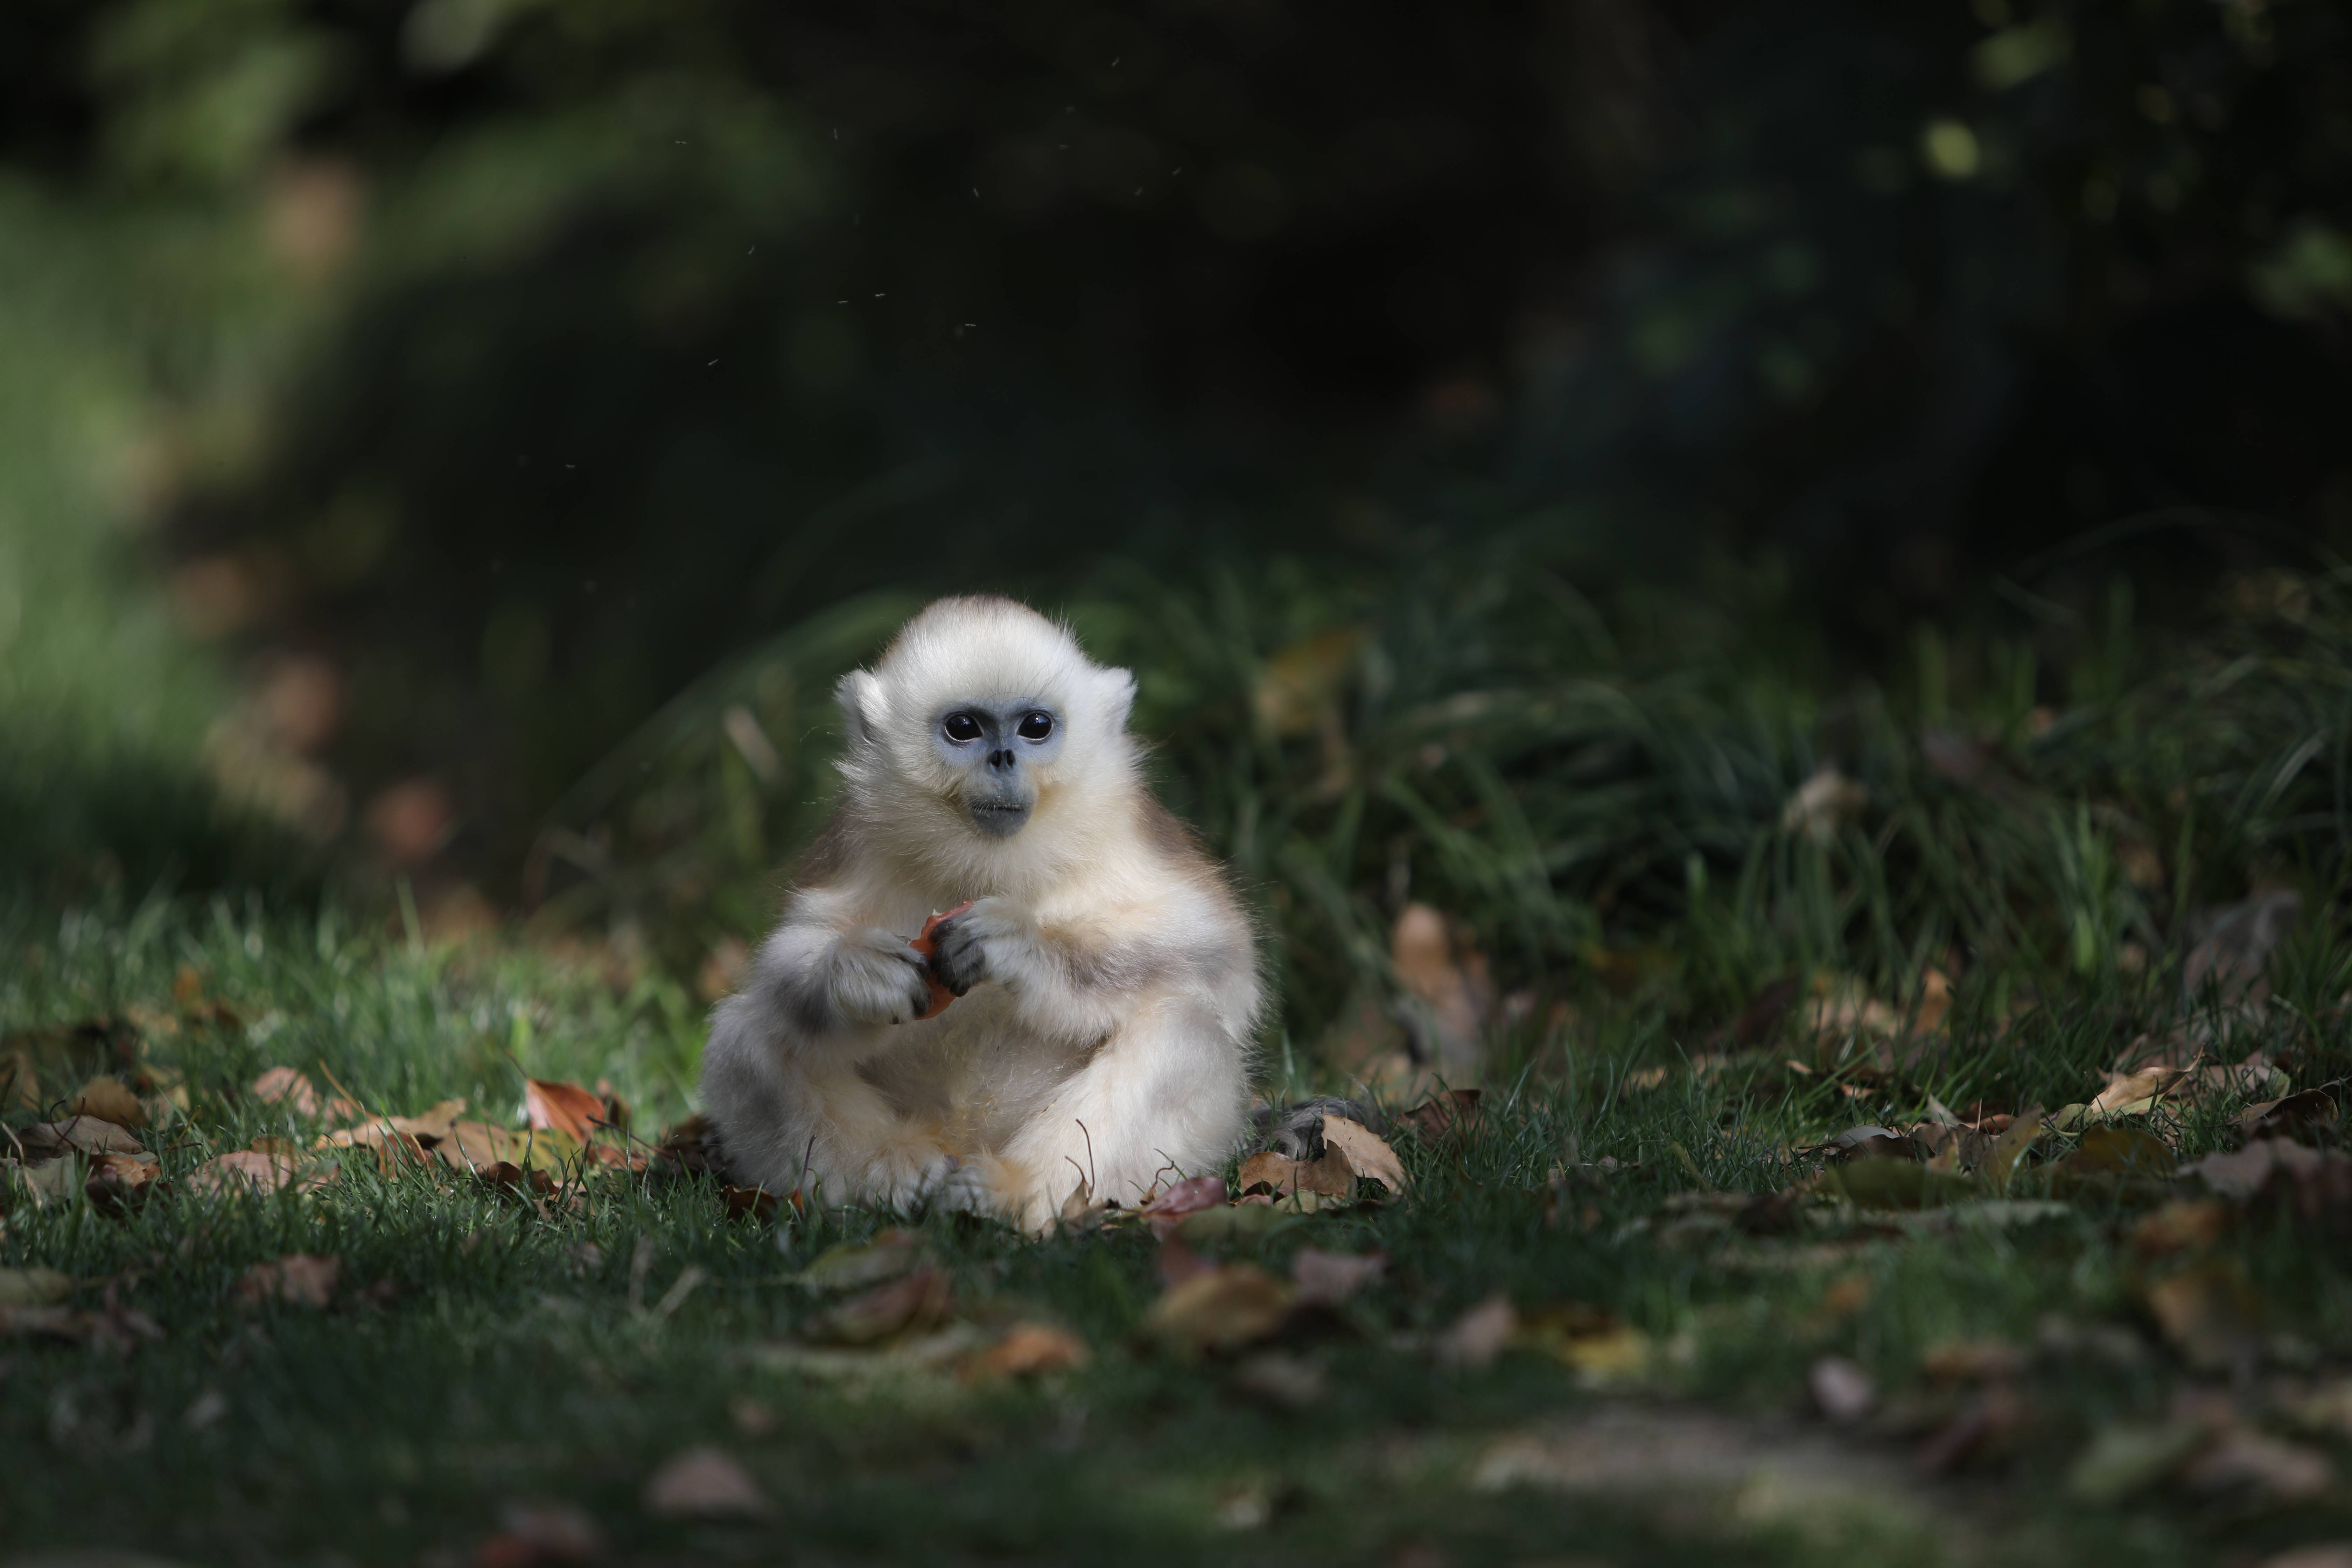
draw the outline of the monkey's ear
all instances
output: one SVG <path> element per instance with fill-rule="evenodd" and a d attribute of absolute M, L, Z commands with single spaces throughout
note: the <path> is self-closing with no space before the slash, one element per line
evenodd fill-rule
<path fill-rule="evenodd" d="M 853 669 L 837 683 L 835 696 L 844 715 L 847 733 L 852 744 L 870 743 L 877 740 L 884 716 L 881 682 L 869 672 Z"/>
<path fill-rule="evenodd" d="M 1136 684 L 1132 672 L 1124 668 L 1105 669 L 1102 684 L 1105 728 L 1114 734 L 1126 729 L 1136 694 Z"/>

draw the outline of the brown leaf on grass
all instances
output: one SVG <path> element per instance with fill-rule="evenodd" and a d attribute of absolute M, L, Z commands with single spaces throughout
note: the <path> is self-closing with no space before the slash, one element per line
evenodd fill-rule
<path fill-rule="evenodd" d="M 1288 1317 L 1293 1300 L 1288 1288 L 1264 1270 L 1245 1263 L 1213 1267 L 1169 1289 L 1156 1303 L 1142 1326 L 1145 1336 L 1165 1351 L 1189 1355 L 1223 1352 L 1272 1336 Z"/>
<path fill-rule="evenodd" d="M 474 1568 L 542 1568 L 546 1565 L 585 1563 L 600 1555 L 604 1543 L 593 1518 L 576 1505 L 547 1500 L 520 1500 L 501 1504 L 499 1510 L 499 1530 L 477 1546 Z"/>
<path fill-rule="evenodd" d="M 2226 1371 L 2250 1363 L 2260 1351 L 2259 1306 L 2242 1269 L 2232 1261 L 2215 1260 L 2200 1264 L 2149 1285 L 2146 1293 L 2147 1308 L 2166 1337 L 2193 1367 L 2205 1372 Z"/>
<path fill-rule="evenodd" d="M 1228 1200 L 1227 1190 L 1222 1177 L 1213 1174 L 1190 1178 L 1174 1184 L 1165 1191 L 1156 1193 L 1142 1205 L 1139 1213 L 1149 1222 L 1156 1237 L 1164 1239 L 1187 1215 L 1223 1205 Z"/>
<path fill-rule="evenodd" d="M 1280 1197 L 1301 1192 L 1344 1197 L 1353 1193 L 1356 1174 L 1345 1152 L 1336 1144 L 1327 1144 L 1325 1155 L 1318 1161 L 1295 1161 L 1270 1151 L 1251 1156 L 1244 1164 L 1237 1179 L 1244 1194 L 1264 1186 Z"/>
<path fill-rule="evenodd" d="M 698 1114 L 674 1125 L 665 1131 L 650 1163 L 652 1168 L 688 1175 L 698 1174 L 717 1168 L 715 1133 L 708 1117 Z"/>
<path fill-rule="evenodd" d="M 1360 1123 L 1344 1116 L 1325 1115 L 1322 1131 L 1328 1147 L 1340 1150 L 1354 1175 L 1377 1182 L 1391 1193 L 1402 1193 L 1407 1180 L 1395 1152 L 1386 1142 Z"/>
<path fill-rule="evenodd" d="M 721 1198 L 730 1218 L 750 1217 L 759 1221 L 772 1220 L 786 1202 L 798 1213 L 803 1206 L 800 1194 L 796 1191 L 782 1198 L 759 1187 L 745 1188 L 728 1184 L 721 1186 Z"/>
<path fill-rule="evenodd" d="M 56 1122 L 35 1124 L 14 1133 L 26 1163 L 36 1163 L 69 1154 L 141 1154 L 144 1148 L 131 1132 L 114 1122 L 89 1116 L 75 1116 Z"/>
<path fill-rule="evenodd" d="M 2114 1175 L 2167 1178 L 2174 1173 L 2176 1158 L 2169 1145 L 2142 1129 L 2100 1126 L 2085 1131 L 2075 1149 L 2056 1163 L 2055 1172 L 2069 1176 Z"/>
<path fill-rule="evenodd" d="M 965 1381 L 1031 1377 L 1083 1367 L 1091 1357 L 1087 1343 L 1065 1330 L 1037 1321 L 1016 1322 L 997 1342 L 963 1362 L 960 1373 Z"/>
<path fill-rule="evenodd" d="M 2024 1355 L 2014 1346 L 1997 1340 L 1951 1340 L 1938 1342 L 1927 1350 L 1921 1357 L 1921 1371 L 1932 1381 L 1947 1384 L 2002 1382 L 2012 1379 L 2024 1370 Z"/>
<path fill-rule="evenodd" d="M 534 1141 L 506 1128 L 474 1121 L 456 1121 L 449 1127 L 446 1133 L 432 1149 L 435 1156 L 459 1171 L 478 1169 L 503 1163 L 526 1166 L 530 1163 Z"/>
<path fill-rule="evenodd" d="M 210 1195 L 246 1194 L 257 1195 L 274 1193 L 290 1186 L 299 1192 L 316 1192 L 338 1179 L 340 1173 L 332 1164 L 306 1168 L 288 1153 L 249 1149 L 229 1152 L 205 1163 L 187 1176 L 190 1190 Z"/>
<path fill-rule="evenodd" d="M 467 1100 L 457 1099 L 440 1102 L 418 1117 L 375 1117 L 354 1126 L 325 1133 L 314 1142 L 313 1147 L 383 1147 L 388 1144 L 429 1149 L 448 1135 L 466 1108 Z"/>
<path fill-rule="evenodd" d="M 142 1205 L 156 1189 L 162 1168 L 159 1163 L 150 1157 L 103 1153 L 92 1159 L 84 1184 L 84 1194 L 94 1208 L 110 1217 L 119 1217 Z"/>
<path fill-rule="evenodd" d="M 660 1466 L 648 1479 L 643 1495 L 646 1510 L 662 1517 L 686 1519 L 763 1519 L 772 1514 L 773 1507 L 738 1462 L 715 1447 L 700 1446 L 679 1453 Z"/>
<path fill-rule="evenodd" d="M 2219 1196 L 2243 1204 L 2264 1198 L 2288 1204 L 2303 1220 L 2340 1227 L 2352 1222 L 2352 1156 L 2336 1150 L 2320 1150 L 2279 1139 L 2261 1139 L 2234 1152 L 2213 1154 L 2183 1169 L 2181 1174 L 2195 1175 Z"/>
<path fill-rule="evenodd" d="M 866 1345 L 905 1333 L 918 1332 L 936 1326 L 950 1318 L 953 1307 L 951 1281 L 944 1271 L 925 1262 L 903 1277 L 844 1300 L 802 1326 L 803 1336 L 818 1342 L 849 1345 Z"/>
<path fill-rule="evenodd" d="M 1438 1142 L 1458 1134 L 1469 1134 L 1478 1126 L 1482 1091 L 1476 1089 L 1449 1089 L 1398 1115 L 1396 1124 L 1412 1131 L 1426 1141 Z"/>
<path fill-rule="evenodd" d="M 251 1308 L 272 1302 L 320 1310 L 330 1305 L 341 1278 L 340 1257 L 296 1254 L 251 1265 L 232 1289 L 231 1297 L 240 1307 Z"/>
<path fill-rule="evenodd" d="M 1923 1152 L 1921 1145 L 1911 1137 L 1882 1126 L 1864 1124 L 1847 1129 L 1833 1136 L 1821 1150 L 1834 1159 L 1873 1158 L 1921 1159 Z"/>
<path fill-rule="evenodd" d="M 509 1162 L 502 1161 L 475 1167 L 472 1173 L 477 1182 L 504 1196 L 525 1202 L 553 1194 L 557 1189 L 557 1182 L 545 1171 L 529 1170 Z"/>
<path fill-rule="evenodd" d="M 1337 1307 L 1383 1276 L 1388 1260 L 1385 1253 L 1374 1252 L 1359 1255 L 1336 1254 L 1310 1247 L 1303 1248 L 1292 1259 L 1292 1275 L 1299 1305 Z"/>
<path fill-rule="evenodd" d="M 1983 1159 L 1979 1175 L 1997 1193 L 2005 1192 L 2014 1172 L 2042 1129 L 2043 1112 L 2038 1105 L 2019 1113 L 2001 1133 Z"/>
<path fill-rule="evenodd" d="M 1496 1293 L 1468 1310 L 1439 1337 L 1435 1345 L 1436 1357 L 1441 1364 L 1457 1370 L 1475 1371 L 1487 1367 L 1509 1343 L 1518 1326 L 1518 1316 L 1508 1297 Z"/>
<path fill-rule="evenodd" d="M 2151 1066 L 2128 1073 L 2110 1074 L 2105 1087 L 2088 1105 L 2090 1115 L 2112 1117 L 2147 1114 L 2193 1074 L 2189 1068 Z"/>
<path fill-rule="evenodd" d="M 93 1117 L 130 1130 L 144 1127 L 148 1115 L 133 1091 L 118 1078 L 105 1074 L 85 1082 L 68 1108 L 71 1117 Z"/>
<path fill-rule="evenodd" d="M 342 1096 L 325 1097 L 307 1076 L 289 1067 L 280 1066 L 268 1069 L 249 1086 L 249 1091 L 264 1104 L 281 1105 L 302 1119 L 341 1122 L 358 1119 L 363 1113 L 356 1104 Z"/>
<path fill-rule="evenodd" d="M 2341 1119 L 2336 1100 L 2323 1088 L 2315 1088 L 2246 1106 L 2232 1121 L 2237 1129 L 2249 1139 L 2312 1137 L 2329 1142 Z"/>
<path fill-rule="evenodd" d="M 525 1084 L 525 1115 L 528 1127 L 558 1131 L 582 1144 L 589 1143 L 598 1131 L 608 1125 L 606 1101 L 588 1089 L 570 1083 L 527 1079 Z"/>

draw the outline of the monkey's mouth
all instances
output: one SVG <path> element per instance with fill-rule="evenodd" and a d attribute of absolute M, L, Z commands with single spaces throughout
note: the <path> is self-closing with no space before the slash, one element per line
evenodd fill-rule
<path fill-rule="evenodd" d="M 970 802 L 969 810 L 972 821 L 982 833 L 992 837 L 1008 837 L 1019 832 L 1032 815 L 1033 803 L 1022 800 L 985 801 Z"/>

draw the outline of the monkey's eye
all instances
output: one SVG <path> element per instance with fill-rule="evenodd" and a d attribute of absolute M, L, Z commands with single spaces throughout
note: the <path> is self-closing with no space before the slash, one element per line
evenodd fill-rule
<path fill-rule="evenodd" d="M 1020 738 L 1033 742 L 1042 742 L 1053 733 L 1054 721 L 1051 715 L 1041 711 L 1032 711 L 1022 718 L 1015 731 Z"/>
<path fill-rule="evenodd" d="M 973 715 L 964 712 L 950 714 L 942 722 L 942 732 L 949 741 L 959 743 L 968 743 L 981 739 L 983 731 L 981 724 Z"/>

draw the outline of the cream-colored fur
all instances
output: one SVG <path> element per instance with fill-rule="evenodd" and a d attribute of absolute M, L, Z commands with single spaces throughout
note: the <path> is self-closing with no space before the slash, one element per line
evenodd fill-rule
<path fill-rule="evenodd" d="M 1074 1189 L 1132 1205 L 1159 1180 L 1215 1165 L 1235 1146 L 1246 1119 L 1248 1050 L 1261 999 L 1251 930 L 1223 878 L 1149 794 L 1126 723 L 1134 687 L 1129 673 L 1091 664 L 1065 628 L 1009 600 L 966 598 L 937 602 L 909 623 L 874 668 L 846 677 L 839 692 L 849 728 L 845 804 L 804 867 L 781 924 L 761 948 L 746 987 L 715 1009 L 701 1090 L 735 1180 L 835 1202 L 910 1208 L 933 1202 L 997 1215 L 1032 1230 L 1049 1226 Z M 1002 837 L 975 827 L 969 779 L 935 742 L 940 716 L 961 703 L 1037 704 L 1061 715 L 1059 751 L 1034 768 L 1034 807 L 1019 830 Z M 939 1017 L 917 1023 L 925 971 L 908 945 L 929 914 L 971 900 L 955 943 L 971 990 Z"/>

